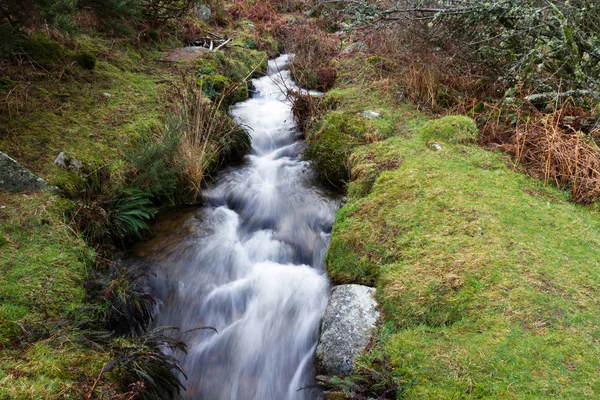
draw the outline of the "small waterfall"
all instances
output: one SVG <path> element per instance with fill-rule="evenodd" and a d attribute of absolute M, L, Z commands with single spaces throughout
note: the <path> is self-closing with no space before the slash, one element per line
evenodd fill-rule
<path fill-rule="evenodd" d="M 188 345 L 188 355 L 181 355 L 181 362 L 188 376 L 184 398 L 219 400 L 305 400 L 319 398 L 320 394 L 314 387 L 313 355 L 318 341 L 319 325 L 328 298 L 329 282 L 322 266 L 338 201 L 316 186 L 310 165 L 301 158 L 303 144 L 297 141 L 298 134 L 292 118 L 291 106 L 280 88 L 296 87 L 287 69 L 288 55 L 269 61 L 269 75 L 253 81 L 255 92 L 253 97 L 232 107 L 231 114 L 241 125 L 247 127 L 252 137 L 253 149 L 243 165 L 224 170 L 213 187 L 205 191 L 206 207 L 176 212 L 159 225 L 157 237 L 142 247 L 156 274 L 152 281 L 159 303 L 154 325 L 159 326 L 176 326 L 181 328 L 181 337 Z M 201 326 L 213 326 L 219 331 L 193 330 Z"/>

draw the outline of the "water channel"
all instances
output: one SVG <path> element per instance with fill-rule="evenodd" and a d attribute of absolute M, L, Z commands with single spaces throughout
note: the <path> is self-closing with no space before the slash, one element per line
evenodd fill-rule
<path fill-rule="evenodd" d="M 237 122 L 248 129 L 252 138 L 252 150 L 241 166 L 230 167 L 222 171 L 214 184 L 204 192 L 205 206 L 173 212 L 158 224 L 156 237 L 142 246 L 145 259 L 151 263 L 154 275 L 152 283 L 159 301 L 154 326 L 178 326 L 184 332 L 202 326 L 212 326 L 219 331 L 200 330 L 185 333 L 181 336 L 188 346 L 187 355 L 181 354 L 181 363 L 187 374 L 185 398 L 219 400 L 306 400 L 320 398 L 314 386 L 313 356 L 318 342 L 319 326 L 328 298 L 329 282 L 324 270 L 323 260 L 330 237 L 330 231 L 339 201 L 317 185 L 309 163 L 302 159 L 303 144 L 293 121 L 290 105 L 281 89 L 296 87 L 287 69 L 288 57 L 284 55 L 269 62 L 268 75 L 253 81 L 255 92 L 251 98 L 232 107 L 230 112 Z"/>

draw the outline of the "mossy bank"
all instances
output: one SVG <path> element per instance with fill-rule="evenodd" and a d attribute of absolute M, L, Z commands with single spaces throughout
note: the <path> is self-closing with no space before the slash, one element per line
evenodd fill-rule
<path fill-rule="evenodd" d="M 0 149 L 58 189 L 54 192 L 0 191 L 0 399 L 115 398 L 165 398 L 176 393 L 179 376 L 174 375 L 176 361 L 161 355 L 161 347 L 179 347 L 160 332 L 145 332 L 140 340 L 135 337 L 146 329 L 153 302 L 144 283 L 144 267 L 124 268 L 113 262 L 116 255 L 146 233 L 151 219 L 161 207 L 197 202 L 203 185 L 224 163 L 240 159 L 250 147 L 249 135 L 227 116 L 228 105 L 249 97 L 248 80 L 265 72 L 268 58 L 277 52 L 279 45 L 268 34 L 259 44 L 245 45 L 256 33 L 249 23 L 228 22 L 225 26 L 214 26 L 193 17 L 149 34 L 115 36 L 88 28 L 71 35 L 37 32 L 2 43 L 0 94 L 5 100 L 0 107 Z M 236 38 L 230 45 L 188 61 L 164 61 L 170 49 L 183 46 L 178 29 L 199 35 L 206 29 Z"/>
<path fill-rule="evenodd" d="M 324 178 L 342 188 L 346 182 L 347 203 L 338 211 L 326 260 L 327 271 L 334 283 L 359 283 L 376 287 L 383 318 L 369 350 L 356 362 L 359 373 L 352 378 L 336 380 L 337 396 L 366 398 L 389 392 L 390 387 L 397 398 L 443 399 L 470 398 L 518 399 L 541 398 L 591 398 L 599 395 L 598 360 L 600 278 L 597 261 L 600 256 L 600 225 L 597 205 L 583 206 L 569 202 L 569 194 L 537 181 L 514 168 L 509 155 L 477 147 L 477 125 L 467 116 L 448 116 L 437 120 L 396 101 L 393 91 L 386 90 L 386 78 L 356 76 L 356 61 L 348 58 L 338 61 L 340 79 L 336 88 L 323 98 L 322 105 L 335 100 L 335 106 L 307 133 L 308 153 Z M 369 119 L 362 114 L 368 109 L 381 113 L 381 118 Z"/>

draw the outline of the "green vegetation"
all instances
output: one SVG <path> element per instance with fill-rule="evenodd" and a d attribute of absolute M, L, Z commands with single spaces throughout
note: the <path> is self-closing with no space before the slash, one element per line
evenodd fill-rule
<path fill-rule="evenodd" d="M 324 179 L 339 178 L 335 185 L 347 189 L 347 201 L 337 214 L 325 263 L 333 283 L 358 283 L 376 287 L 383 318 L 368 350 L 356 363 L 356 376 L 330 379 L 329 384 L 341 398 L 374 398 L 394 393 L 396 398 L 590 398 L 600 392 L 600 380 L 596 376 L 600 319 L 597 314 L 599 293 L 600 222 L 596 219 L 597 205 L 583 206 L 572 203 L 568 192 L 554 188 L 515 169 L 509 154 L 477 147 L 480 136 L 474 120 L 458 114 L 435 119 L 402 103 L 407 89 L 384 69 L 375 74 L 362 54 L 337 59 L 338 77 L 336 87 L 312 105 L 321 116 L 307 131 L 308 155 Z M 362 113 L 368 109 L 380 113 L 382 118 L 364 118 Z"/>
<path fill-rule="evenodd" d="M 3 207 L 0 213 L 0 263 L 2 270 L 0 283 L 0 398 L 14 399 L 29 398 L 80 398 L 87 387 L 87 382 L 82 382 L 81 372 L 85 370 L 88 378 L 99 372 L 103 364 L 108 361 L 108 354 L 89 349 L 68 339 L 73 329 L 71 324 L 65 324 L 66 320 L 83 320 L 90 317 L 82 311 L 86 295 L 83 283 L 86 278 L 87 269 L 93 262 L 94 252 L 80 239 L 75 236 L 64 223 L 60 201 L 47 194 L 29 195 L 1 192 L 0 203 Z"/>
<path fill-rule="evenodd" d="M 419 31 L 422 38 L 415 40 L 409 38 L 412 55 L 418 54 L 427 46 L 435 47 L 437 62 L 447 57 L 468 60 L 470 68 L 476 68 L 483 72 L 486 79 L 502 81 L 502 92 L 513 101 L 531 101 L 540 107 L 551 106 L 553 102 L 561 102 L 570 97 L 575 98 L 577 103 L 591 107 L 597 102 L 600 88 L 600 70 L 598 49 L 600 42 L 598 31 L 598 3 L 581 0 L 567 1 L 538 1 L 496 0 L 492 1 L 458 0 L 434 1 L 410 0 L 398 3 L 358 2 L 341 0 L 343 7 L 338 4 L 323 4 L 321 10 L 329 20 L 345 21 L 354 26 L 369 29 L 390 29 L 398 32 L 393 42 L 382 44 L 389 47 L 386 56 L 397 51 L 390 47 L 400 48 L 399 44 L 413 32 Z M 446 68 L 454 62 L 446 62 Z"/>
<path fill-rule="evenodd" d="M 269 33 L 252 48 L 230 45 L 216 52 L 207 52 L 195 60 L 164 63 L 165 50 L 184 45 L 175 36 L 200 34 L 205 24 L 188 16 L 183 26 L 158 25 L 150 31 L 143 25 L 122 20 L 124 30 L 114 37 L 119 24 L 109 27 L 76 27 L 70 36 L 56 30 L 35 30 L 35 21 L 25 24 L 15 22 L 15 29 L 0 44 L 0 94 L 5 101 L 0 104 L 0 148 L 60 190 L 56 194 L 0 193 L 0 333 L 0 398 L 82 399 L 93 392 L 92 399 L 127 398 L 164 399 L 176 394 L 182 387 L 179 380 L 180 368 L 173 353 L 162 350 L 182 351 L 186 345 L 169 339 L 163 330 L 146 332 L 155 301 L 148 291 L 146 267 L 113 262 L 115 255 L 148 232 L 150 221 L 160 207 L 196 202 L 203 186 L 224 162 L 238 160 L 250 149 L 250 136 L 227 115 L 227 106 L 248 97 L 248 80 L 266 71 L 267 51 L 278 46 Z M 220 77 L 227 84 L 212 93 L 196 82 L 208 77 Z M 60 151 L 65 153 L 65 169 L 53 164 Z M 247 26 L 239 37 L 255 37 L 259 33 Z M 209 28 L 224 35 L 236 33 L 217 26 Z M 106 23 L 117 17 L 107 7 Z"/>
<path fill-rule="evenodd" d="M 306 136 L 308 148 L 305 155 L 313 161 L 315 168 L 323 180 L 342 190 L 352 175 L 352 167 L 349 161 L 354 147 L 385 139 L 395 134 L 398 128 L 404 124 L 406 112 L 386 104 L 387 98 L 383 96 L 379 96 L 377 87 L 365 85 L 357 88 L 340 88 L 329 91 L 320 102 L 319 107 L 333 110 L 326 113 L 309 131 Z M 370 101 L 368 109 L 380 114 L 381 118 L 370 118 L 363 115 L 365 109 L 363 100 L 366 96 Z"/>
<path fill-rule="evenodd" d="M 437 120 L 412 119 L 398 136 L 354 149 L 351 158 L 352 180 L 349 185 L 348 201 L 338 213 L 326 262 L 328 272 L 334 282 L 375 285 L 384 317 L 373 347 L 358 364 L 367 372 L 386 360 L 390 363 L 392 382 L 399 387 L 398 396 L 404 398 L 456 398 L 469 397 L 508 398 L 550 397 L 587 398 L 600 390 L 600 380 L 595 379 L 599 318 L 596 312 L 599 281 L 596 261 L 600 255 L 600 224 L 594 218 L 596 210 L 569 203 L 567 194 L 547 186 L 511 169 L 508 156 L 483 150 L 474 145 L 476 129 L 468 117 L 450 116 Z M 441 144 L 441 151 L 431 146 L 432 142 Z"/>
<path fill-rule="evenodd" d="M 376 338 L 377 345 L 362 362 L 368 363 L 380 357 L 389 359 L 402 396 L 408 398 L 452 398 L 469 396 L 499 398 L 551 397 L 586 398 L 598 392 L 600 383 L 595 377 L 598 332 L 597 297 L 600 224 L 593 217 L 595 211 L 568 203 L 565 194 L 547 187 L 507 167 L 506 157 L 479 149 L 473 145 L 445 144 L 440 152 L 428 145 L 422 129 L 417 129 L 408 137 L 397 137 L 357 150 L 358 160 L 374 160 L 377 166 L 400 159 L 398 169 L 382 172 L 369 193 L 346 204 L 338 213 L 326 267 L 334 281 L 375 284 L 384 315 L 383 325 Z"/>

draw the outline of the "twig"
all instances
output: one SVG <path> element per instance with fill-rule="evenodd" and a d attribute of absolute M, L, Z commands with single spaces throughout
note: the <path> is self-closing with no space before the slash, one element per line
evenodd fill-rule
<path fill-rule="evenodd" d="M 243 81 L 246 82 L 251 75 L 257 70 L 264 61 L 266 58 L 266 56 L 261 59 L 261 60 L 253 69 L 244 79 Z"/>
<path fill-rule="evenodd" d="M 93 392 L 103 373 L 105 369 L 106 365 L 106 363 L 105 363 L 102 368 L 96 379 L 95 379 L 93 384 L 92 387 L 88 393 L 86 397 L 86 400 L 90 400 L 93 394 Z"/>
<path fill-rule="evenodd" d="M 216 51 L 218 50 L 222 47 L 224 46 L 232 40 L 231 38 L 228 39 L 212 51 Z M 211 42 L 211 50 L 212 48 L 212 40 Z"/>

